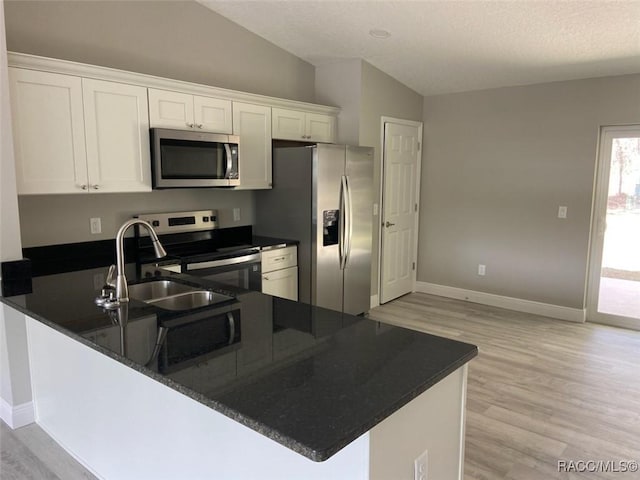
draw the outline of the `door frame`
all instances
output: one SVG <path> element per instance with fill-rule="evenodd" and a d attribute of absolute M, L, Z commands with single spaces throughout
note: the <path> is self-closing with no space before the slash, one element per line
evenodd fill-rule
<path fill-rule="evenodd" d="M 638 329 L 639 321 L 629 317 L 611 314 L 605 314 L 597 312 L 601 271 L 601 267 L 604 243 L 604 231 L 606 227 L 606 211 L 608 196 L 610 172 L 610 153 L 605 150 L 608 145 L 610 149 L 612 144 L 604 139 L 608 132 L 640 131 L 640 124 L 625 124 L 623 125 L 614 125 L 600 126 L 597 147 L 597 155 L 594 182 L 594 188 L 590 229 L 590 238 L 585 297 L 586 315 L 586 322 L 597 323 L 632 329 Z M 604 211 L 604 217 L 599 213 Z"/>
<path fill-rule="evenodd" d="M 412 255 L 416 264 L 416 267 L 412 274 L 412 292 L 416 291 L 417 274 L 418 262 L 417 263 L 420 204 L 421 166 L 424 143 L 423 134 L 423 122 L 416 121 L 386 116 L 381 116 L 380 155 L 380 176 L 378 205 L 379 203 L 378 222 L 378 267 L 377 276 L 378 292 L 375 298 L 372 302 L 372 307 L 380 305 L 380 301 L 382 282 L 381 276 L 383 256 L 382 245 L 382 221 L 384 210 L 384 204 L 385 152 L 385 123 L 394 123 L 409 126 L 413 126 L 418 128 L 418 136 L 420 144 L 416 172 L 416 196 L 415 201 L 417 205 L 417 209 L 414 222 L 414 243 Z"/>

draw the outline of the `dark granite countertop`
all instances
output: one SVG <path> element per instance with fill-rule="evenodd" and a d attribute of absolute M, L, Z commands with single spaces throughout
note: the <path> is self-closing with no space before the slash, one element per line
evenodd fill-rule
<path fill-rule="evenodd" d="M 295 240 L 278 238 L 253 235 L 252 238 L 252 244 L 257 247 L 264 249 L 277 248 L 290 246 L 299 244 L 299 241 Z"/>
<path fill-rule="evenodd" d="M 122 325 L 118 313 L 107 313 L 92 303 L 103 283 L 105 268 L 96 268 L 33 278 L 33 292 L 26 295 L 0 298 L 2 302 L 86 345 L 192 398 L 315 461 L 324 461 L 407 403 L 477 355 L 477 346 L 459 342 L 262 294 L 223 286 L 183 274 L 166 274 L 173 279 L 234 295 L 234 299 L 214 307 L 206 307 L 188 312 L 170 312 L 133 300 L 125 307 L 126 325 Z M 236 339 L 233 343 L 202 345 L 203 331 L 216 332 L 217 318 L 225 318 L 220 312 L 234 312 Z M 169 329 L 157 358 L 148 358 L 161 328 Z M 144 281 L 135 264 L 126 264 L 130 283 Z"/>

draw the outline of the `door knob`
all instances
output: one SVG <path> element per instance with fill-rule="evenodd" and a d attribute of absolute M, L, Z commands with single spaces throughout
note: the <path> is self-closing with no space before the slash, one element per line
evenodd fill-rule
<path fill-rule="evenodd" d="M 386 220 L 385 227 L 388 228 L 395 225 L 394 223 L 389 223 L 391 222 L 387 221 Z"/>

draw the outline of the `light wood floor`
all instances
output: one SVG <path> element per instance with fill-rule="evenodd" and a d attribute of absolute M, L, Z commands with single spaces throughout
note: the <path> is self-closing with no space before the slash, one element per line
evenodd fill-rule
<path fill-rule="evenodd" d="M 422 294 L 412 294 L 370 311 L 371 318 L 479 345 L 480 354 L 470 364 L 468 381 L 465 480 L 492 479 L 522 480 L 573 479 L 640 479 L 640 473 L 558 473 L 558 460 L 640 460 L 640 333 L 592 324 L 577 324 Z M 56 479 L 68 480 L 95 478 L 67 454 L 35 424 L 13 431 L 0 421 L 0 479 Z"/>
<path fill-rule="evenodd" d="M 371 311 L 371 318 L 479 345 L 479 355 L 469 365 L 467 406 L 465 480 L 490 479 L 526 480 L 535 479 L 640 479 L 640 473 L 558 473 L 558 460 L 640 461 L 640 332 L 590 324 L 578 324 L 417 293 L 408 295 Z"/>
<path fill-rule="evenodd" d="M 41 429 L 36 423 L 14 430 L 7 426 L 4 422 L 0 421 L 0 480 L 87 480 L 96 478 L 68 454 Z"/>

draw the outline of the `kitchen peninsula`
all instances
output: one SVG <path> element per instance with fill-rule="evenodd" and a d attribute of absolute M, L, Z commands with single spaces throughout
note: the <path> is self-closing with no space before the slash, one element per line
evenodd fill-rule
<path fill-rule="evenodd" d="M 28 336 L 31 378 L 37 423 L 70 453 L 102 479 L 200 478 L 413 479 L 413 460 L 428 449 L 431 478 L 462 479 L 462 471 L 467 362 L 478 354 L 475 346 L 245 290 L 225 291 L 216 283 L 184 274 L 167 274 L 172 280 L 234 295 L 232 300 L 209 308 L 235 312 L 234 334 L 213 349 L 201 340 L 205 328 L 190 331 L 180 319 L 184 312 L 170 312 L 133 300 L 122 311 L 105 312 L 94 305 L 96 276 L 104 272 L 104 268 L 82 270 L 33 278 L 33 293 L 0 299 L 4 303 L 24 315 Z M 126 266 L 130 283 L 145 281 L 133 263 Z M 169 335 L 160 335 L 161 328 L 169 328 Z"/>

